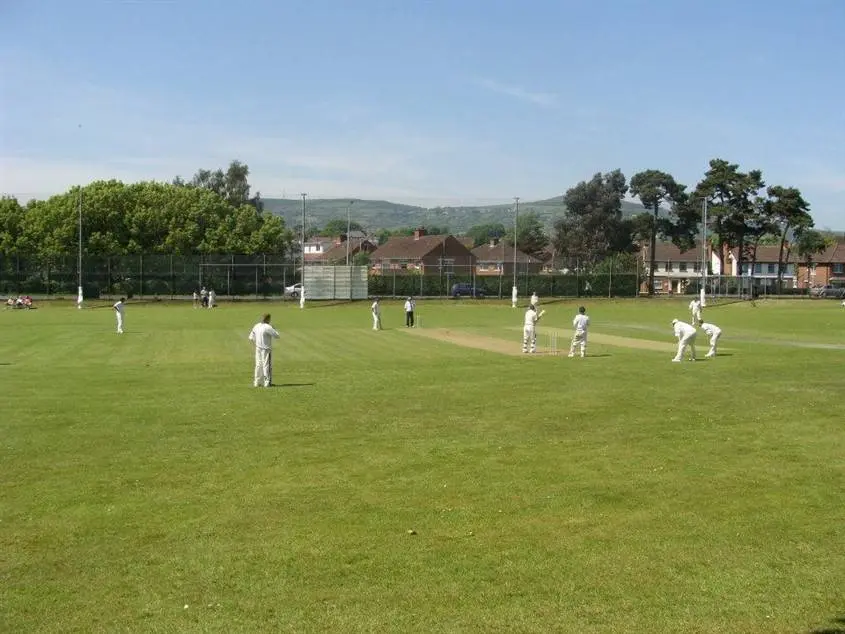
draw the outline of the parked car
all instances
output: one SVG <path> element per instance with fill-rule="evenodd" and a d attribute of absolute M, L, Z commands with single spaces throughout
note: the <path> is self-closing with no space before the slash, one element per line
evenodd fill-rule
<path fill-rule="evenodd" d="M 469 297 L 484 298 L 486 293 L 482 289 L 475 287 L 471 284 L 467 283 L 457 283 L 452 286 L 451 295 L 454 298 L 465 297 L 463 296 Z"/>
<path fill-rule="evenodd" d="M 297 298 L 300 296 L 302 285 L 301 283 L 296 283 L 292 285 L 285 287 L 285 295 L 290 297 Z"/>
<path fill-rule="evenodd" d="M 810 290 L 810 295 L 814 297 L 825 298 L 845 299 L 845 287 L 835 287 L 831 285 L 821 286 L 815 287 Z"/>

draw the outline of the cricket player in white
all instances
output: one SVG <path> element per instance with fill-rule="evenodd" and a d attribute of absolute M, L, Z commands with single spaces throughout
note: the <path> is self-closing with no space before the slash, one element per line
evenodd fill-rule
<path fill-rule="evenodd" d="M 124 314 L 124 306 L 125 298 L 121 297 L 113 306 L 115 313 L 117 325 L 117 334 L 123 334 Z"/>
<path fill-rule="evenodd" d="M 208 293 L 208 308 L 210 309 L 215 307 L 216 303 L 216 294 L 214 290 L 210 289 Z"/>
<path fill-rule="evenodd" d="M 381 330 L 381 316 L 379 298 L 376 298 L 371 307 L 372 316 L 373 320 L 373 330 Z"/>
<path fill-rule="evenodd" d="M 534 305 L 532 303 L 527 310 L 524 317 L 523 339 L 522 352 L 532 354 L 536 352 L 536 324 L 543 315 L 545 311 L 538 314 Z"/>
<path fill-rule="evenodd" d="M 533 292 L 530 299 L 530 303 L 534 305 L 536 309 L 539 305 L 539 298 L 536 292 Z"/>
<path fill-rule="evenodd" d="M 254 387 L 264 386 L 269 388 L 272 384 L 272 339 L 279 339 L 280 335 L 270 324 L 270 314 L 265 314 L 260 322 L 253 327 L 248 337 L 255 345 Z"/>
<path fill-rule="evenodd" d="M 517 307 L 518 299 L 518 291 L 517 286 L 513 286 L 512 289 L 512 308 L 516 308 Z"/>
<path fill-rule="evenodd" d="M 406 318 L 405 323 L 406 327 L 413 327 L 415 315 L 414 316 L 415 306 L 415 302 L 412 297 L 408 297 L 404 304 L 404 309 Z"/>
<path fill-rule="evenodd" d="M 716 356 L 717 350 L 717 344 L 722 332 L 718 326 L 707 322 L 702 322 L 700 326 L 708 336 L 710 348 L 705 357 L 710 358 Z"/>
<path fill-rule="evenodd" d="M 689 309 L 691 314 L 693 326 L 702 322 L 702 310 L 701 303 L 700 299 L 696 298 L 691 301 L 689 305 Z"/>
<path fill-rule="evenodd" d="M 573 320 L 573 324 L 574 332 L 568 357 L 575 357 L 576 348 L 580 346 L 580 357 L 585 357 L 587 341 L 587 334 L 590 320 L 586 314 L 586 307 L 582 306 L 578 308 L 578 313 Z"/>
<path fill-rule="evenodd" d="M 681 362 L 685 351 L 689 347 L 691 361 L 695 361 L 696 357 L 695 341 L 697 334 L 697 330 L 691 325 L 673 318 L 672 322 L 674 334 L 678 339 L 678 350 L 676 356 L 671 360 L 674 362 Z"/>

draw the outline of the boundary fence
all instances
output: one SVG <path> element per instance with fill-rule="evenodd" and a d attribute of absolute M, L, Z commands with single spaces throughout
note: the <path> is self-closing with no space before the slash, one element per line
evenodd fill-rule
<path fill-rule="evenodd" d="M 87 256 L 83 259 L 82 280 L 84 297 L 114 296 L 170 298 L 188 296 L 202 287 L 213 288 L 220 297 L 265 298 L 285 296 L 285 288 L 301 281 L 301 267 L 288 258 L 272 255 L 207 255 L 177 256 L 166 254 L 139 254 L 126 256 Z M 578 270 L 546 274 L 519 270 L 515 274 L 478 274 L 476 268 L 445 265 L 422 274 L 405 270 L 390 270 L 366 276 L 367 295 L 387 297 L 451 297 L 456 284 L 464 285 L 463 295 L 468 288 L 485 297 L 509 298 L 515 279 L 519 295 L 523 297 L 535 292 L 542 297 L 635 297 L 642 294 L 647 281 L 642 273 L 588 272 Z M 77 257 L 69 256 L 46 257 L 0 256 L 0 295 L 24 294 L 51 297 L 75 297 L 77 286 Z M 808 296 L 807 288 L 796 288 L 792 278 L 784 280 L 782 292 L 778 293 L 776 281 L 768 277 L 708 276 L 705 293 L 710 297 Z M 698 294 L 702 281 L 697 275 L 682 284 L 682 295 Z M 307 269 L 336 268 L 332 279 L 349 278 L 349 270 L 344 266 L 307 265 Z M 357 281 L 354 297 L 360 297 L 364 292 Z"/>

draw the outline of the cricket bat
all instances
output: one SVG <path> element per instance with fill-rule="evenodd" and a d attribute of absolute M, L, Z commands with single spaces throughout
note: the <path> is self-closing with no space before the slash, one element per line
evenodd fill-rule
<path fill-rule="evenodd" d="M 541 311 L 538 316 L 538 318 L 542 317 L 545 313 L 546 312 L 545 310 L 541 310 Z"/>

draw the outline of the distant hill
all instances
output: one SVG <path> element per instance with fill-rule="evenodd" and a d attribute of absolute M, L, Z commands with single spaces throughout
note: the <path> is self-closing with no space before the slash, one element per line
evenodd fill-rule
<path fill-rule="evenodd" d="M 447 226 L 452 233 L 459 234 L 476 225 L 499 222 L 507 226 L 513 222 L 513 208 L 511 204 L 479 206 L 438 207 L 428 208 L 397 203 L 381 200 L 344 199 L 308 199 L 306 203 L 306 227 L 322 227 L 330 219 L 346 218 L 346 210 L 352 200 L 350 217 L 368 230 L 393 229 L 415 226 Z M 555 220 L 563 215 L 565 210 L 561 197 L 551 199 L 520 203 L 520 213 L 535 212 L 548 230 Z M 270 199 L 263 199 L 265 209 L 283 217 L 288 227 L 300 226 L 302 199 Z M 645 212 L 644 208 L 637 203 L 623 202 L 623 215 L 628 216 Z"/>

